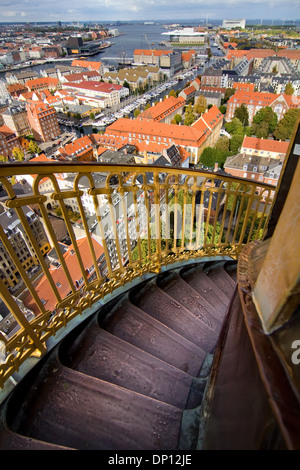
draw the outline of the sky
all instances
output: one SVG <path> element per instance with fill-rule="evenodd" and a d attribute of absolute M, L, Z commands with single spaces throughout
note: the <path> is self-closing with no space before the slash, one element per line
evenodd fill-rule
<path fill-rule="evenodd" d="M 109 0 L 0 0 L 0 22 L 53 22 L 60 21 L 64 22 L 77 21 L 113 21 L 148 20 L 165 20 L 180 19 L 184 20 L 207 19 L 255 19 L 259 18 L 273 20 L 273 19 L 290 20 L 300 19 L 300 0 L 294 0 L 220 0 Z"/>

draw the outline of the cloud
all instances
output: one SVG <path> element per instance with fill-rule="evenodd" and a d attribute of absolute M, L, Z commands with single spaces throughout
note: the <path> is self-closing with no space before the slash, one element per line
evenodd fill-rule
<path fill-rule="evenodd" d="M 211 18 L 254 18 L 258 16 L 266 19 L 279 18 L 293 19 L 297 17 L 300 4 L 299 0 L 289 0 L 285 2 L 281 0 L 209 0 L 185 0 L 185 3 L 180 0 L 125 0 L 87 0 L 62 0 L 58 2 L 54 0 L 0 0 L 0 21 L 5 21 L 9 18 L 14 18 L 15 21 L 23 21 L 26 17 L 33 21 L 47 21 L 52 17 L 58 18 L 62 21 L 94 21 L 115 20 L 154 19 L 161 20 L 206 18 L 207 14 Z"/>

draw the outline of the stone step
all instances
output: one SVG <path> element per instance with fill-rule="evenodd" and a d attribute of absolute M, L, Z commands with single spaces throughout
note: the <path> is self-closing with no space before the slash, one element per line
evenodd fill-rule
<path fill-rule="evenodd" d="M 75 371 L 52 361 L 46 367 L 32 388 L 20 412 L 21 416 L 15 417 L 19 427 L 13 431 L 32 438 L 62 446 L 82 450 L 141 450 L 172 449 L 176 448 L 179 435 L 182 411 L 177 408 L 118 386 Z"/>
<path fill-rule="evenodd" d="M 197 346 L 202 348 L 206 352 L 210 352 L 214 348 L 217 336 L 214 330 L 202 322 L 193 314 L 187 310 L 184 306 L 167 294 L 152 281 L 148 283 L 145 287 L 137 292 L 132 292 L 130 297 L 133 303 L 151 316 L 193 343 Z"/>
<path fill-rule="evenodd" d="M 11 450 L 73 450 L 71 448 L 53 444 L 35 439 L 25 436 L 18 434 L 3 426 L 0 430 L 0 449 Z"/>
<path fill-rule="evenodd" d="M 194 267 L 192 268 L 184 269 L 180 272 L 180 276 L 197 292 L 216 310 L 219 312 L 218 317 L 222 322 L 226 314 L 229 302 L 228 298 L 218 287 L 205 273 L 202 267 Z"/>
<path fill-rule="evenodd" d="M 189 341 L 163 324 L 153 318 L 131 303 L 129 299 L 125 298 L 113 309 L 111 316 L 103 322 L 104 329 L 141 349 L 191 375 L 196 376 L 200 369 L 206 354 L 204 350 Z"/>
<path fill-rule="evenodd" d="M 229 300 L 231 299 L 235 289 L 236 284 L 232 278 L 225 269 L 224 264 L 220 265 L 213 263 L 214 264 L 205 265 L 203 270 L 205 273 L 215 284 L 225 295 Z"/>
<path fill-rule="evenodd" d="M 159 277 L 157 281 L 158 286 L 162 288 L 167 294 L 177 301 L 192 313 L 202 322 L 215 331 L 218 332 L 222 323 L 219 318 L 219 312 L 215 309 L 197 292 L 186 282 L 180 276 L 178 272 L 171 272 Z"/>
<path fill-rule="evenodd" d="M 70 349 L 64 352 L 68 361 L 68 366 L 86 374 L 123 387 L 183 409 L 186 405 L 193 379 L 190 375 L 125 341 L 100 328 L 94 321 L 83 332 Z"/>

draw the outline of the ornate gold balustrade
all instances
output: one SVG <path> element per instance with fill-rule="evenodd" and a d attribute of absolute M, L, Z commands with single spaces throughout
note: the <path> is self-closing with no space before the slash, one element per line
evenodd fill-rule
<path fill-rule="evenodd" d="M 1 250 L 14 268 L 14 274 L 19 281 L 17 286 L 11 286 L 0 263 L 0 291 L 2 300 L 15 319 L 17 327 L 10 335 L 0 330 L 0 339 L 4 353 L 0 367 L 0 387 L 3 388 L 6 382 L 28 358 L 45 354 L 47 350 L 47 341 L 72 320 L 105 296 L 146 273 L 157 273 L 165 266 L 177 262 L 204 257 L 228 256 L 236 260 L 243 245 L 253 240 L 263 238 L 268 224 L 275 188 L 266 184 L 235 178 L 217 173 L 167 167 L 137 165 L 75 164 L 55 163 L 51 164 L 2 164 L 0 170 L 0 182 L 5 195 L 1 200 L 2 208 L 19 222 L 8 229 L 0 227 Z M 73 269 L 62 249 L 55 231 L 53 219 L 64 224 L 74 259 L 81 278 L 75 280 Z M 15 246 L 14 231 L 20 232 L 32 254 L 32 264 L 40 269 L 38 279 L 32 278 L 32 268 L 27 268 L 22 261 Z M 48 248 L 42 247 L 31 226 L 26 213 L 29 206 L 42 223 L 49 242 Z M 56 265 L 63 273 L 64 283 L 68 286 L 66 295 L 61 294 L 60 284 L 56 281 L 46 253 L 51 249 L 56 255 Z M 25 178 L 32 188 L 32 194 L 17 195 L 12 184 Z M 25 308 L 34 310 L 31 320 L 23 313 Z M 83 238 L 86 242 L 84 252 L 78 240 Z M 48 296 L 54 299 L 54 307 L 49 308 Z M 86 266 L 87 259 L 92 259 L 92 266 Z M 40 288 L 42 279 L 44 287 L 46 293 Z"/>

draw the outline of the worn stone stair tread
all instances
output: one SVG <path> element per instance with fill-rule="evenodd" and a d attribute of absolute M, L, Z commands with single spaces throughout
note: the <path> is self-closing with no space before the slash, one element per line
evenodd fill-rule
<path fill-rule="evenodd" d="M 169 364 L 100 328 L 93 322 L 84 331 L 68 353 L 73 358 L 71 367 L 85 374 L 104 380 L 183 409 L 186 404 L 193 378 L 181 370 Z"/>
<path fill-rule="evenodd" d="M 219 332 L 222 322 L 216 309 L 212 306 L 196 291 L 184 280 L 180 276 L 178 272 L 172 272 L 158 279 L 158 285 L 169 295 L 180 303 L 200 320 L 213 330 Z"/>
<path fill-rule="evenodd" d="M 20 422 L 18 433 L 56 444 L 81 450 L 134 450 L 176 449 L 179 434 L 182 411 L 177 408 L 118 386 L 75 371 L 56 363 L 51 363 L 47 368 L 45 374 L 36 386 L 23 412 L 27 415 L 25 420 Z"/>
<path fill-rule="evenodd" d="M 230 300 L 232 296 L 235 289 L 236 284 L 232 278 L 227 272 L 223 266 L 213 265 L 208 267 L 205 266 L 204 269 L 205 274 L 209 277 L 224 294 Z"/>
<path fill-rule="evenodd" d="M 217 286 L 205 273 L 201 267 L 192 267 L 194 268 L 184 269 L 180 272 L 181 277 L 195 290 L 206 299 L 209 304 L 213 306 L 216 311 L 217 309 L 222 319 L 226 313 L 229 302 L 228 298 Z"/>
<path fill-rule="evenodd" d="M 0 429 L 0 448 L 7 450 L 75 450 L 69 447 L 52 444 L 48 442 L 42 441 L 26 436 L 18 434 L 4 427 Z"/>
<path fill-rule="evenodd" d="M 204 350 L 187 340 L 134 305 L 126 297 L 116 306 L 111 316 L 103 325 L 106 330 L 141 349 L 153 355 L 187 373 L 193 376 L 197 375 L 200 369 L 206 354 Z"/>
<path fill-rule="evenodd" d="M 207 352 L 211 352 L 215 345 L 217 337 L 217 333 L 206 325 L 198 320 L 195 316 L 179 303 L 157 286 L 155 282 L 149 282 L 144 288 L 140 290 L 138 294 L 131 297 L 133 302 L 140 308 L 156 319 L 175 331 L 179 334 Z"/>

